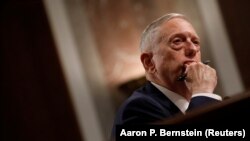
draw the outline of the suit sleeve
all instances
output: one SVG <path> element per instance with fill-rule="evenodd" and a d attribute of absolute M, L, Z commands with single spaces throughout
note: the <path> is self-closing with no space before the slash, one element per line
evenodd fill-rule
<path fill-rule="evenodd" d="M 198 108 L 199 108 L 210 105 L 211 104 L 217 103 L 221 102 L 221 99 L 211 97 L 207 96 L 205 96 L 199 95 L 201 96 L 196 96 L 191 99 L 189 106 L 187 110 L 188 111 Z"/>

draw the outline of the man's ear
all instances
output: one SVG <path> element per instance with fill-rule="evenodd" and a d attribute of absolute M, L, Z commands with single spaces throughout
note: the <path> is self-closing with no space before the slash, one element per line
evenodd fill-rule
<path fill-rule="evenodd" d="M 151 53 L 142 53 L 140 57 L 142 63 L 146 71 L 147 72 L 151 73 L 155 72 L 156 68 L 155 70 L 155 65 L 153 61 L 153 54 Z"/>

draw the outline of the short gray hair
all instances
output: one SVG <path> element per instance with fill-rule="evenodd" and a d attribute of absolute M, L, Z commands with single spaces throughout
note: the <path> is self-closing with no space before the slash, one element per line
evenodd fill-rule
<path fill-rule="evenodd" d="M 177 13 L 168 13 L 170 14 L 166 14 L 155 20 L 145 28 L 145 29 L 142 33 L 141 37 L 140 48 L 141 52 L 150 51 L 154 45 L 155 39 L 154 40 L 155 34 L 156 32 L 157 34 L 158 29 L 157 31 L 158 27 L 159 27 L 165 22 L 170 20 L 174 18 L 180 18 L 184 19 L 188 20 L 187 19 L 184 15 Z"/>

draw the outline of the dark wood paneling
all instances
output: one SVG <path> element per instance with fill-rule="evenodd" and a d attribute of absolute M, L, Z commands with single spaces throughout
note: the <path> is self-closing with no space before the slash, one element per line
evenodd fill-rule
<path fill-rule="evenodd" d="M 219 5 L 221 9 L 222 14 L 225 21 L 226 28 L 229 34 L 229 36 L 231 43 L 233 47 L 234 54 L 236 58 L 236 60 L 239 66 L 240 72 L 242 76 L 243 82 L 246 88 L 249 89 L 250 87 L 250 67 L 249 62 L 250 56 L 249 58 L 250 48 L 250 44 L 249 40 L 250 34 L 250 27 L 249 29 L 250 21 L 250 15 L 249 17 L 250 8 L 249 10 L 250 1 L 246 0 L 219 0 Z"/>
<path fill-rule="evenodd" d="M 4 127 L 1 131 L 1 141 L 78 141 L 82 140 L 80 135 L 79 128 L 76 121 L 75 115 L 63 75 L 52 36 L 42 2 L 42 0 L 27 0 L 23 1 L 15 0 L 5 0 L 1 2 L 0 42 L 1 78 L 1 127 Z"/>

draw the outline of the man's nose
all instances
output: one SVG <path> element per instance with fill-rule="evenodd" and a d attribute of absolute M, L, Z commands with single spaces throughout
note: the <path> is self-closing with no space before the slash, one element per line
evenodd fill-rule
<path fill-rule="evenodd" d="M 185 51 L 185 55 L 188 57 L 194 57 L 199 50 L 198 48 L 193 42 L 189 41 L 186 43 Z"/>

